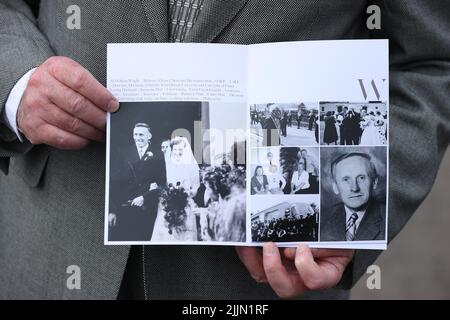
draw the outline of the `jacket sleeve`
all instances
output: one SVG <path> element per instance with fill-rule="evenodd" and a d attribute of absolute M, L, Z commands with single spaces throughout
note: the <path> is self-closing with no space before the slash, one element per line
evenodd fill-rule
<path fill-rule="evenodd" d="M 371 1 L 381 7 L 381 29 L 375 33 L 373 37 L 389 39 L 390 53 L 390 147 L 388 240 L 391 241 L 401 230 L 430 191 L 450 139 L 450 2 L 438 0 L 395 0 Z M 345 272 L 341 285 L 350 287 L 365 273 L 368 266 L 374 263 L 381 251 L 361 251 L 356 252 L 352 265 Z"/>
<path fill-rule="evenodd" d="M 0 0 L 0 76 L 0 162 L 6 162 L 9 157 L 19 155 L 28 151 L 32 147 L 28 142 L 22 143 L 18 140 L 16 135 L 5 124 L 3 115 L 6 102 L 10 92 L 18 80 L 31 69 L 38 66 L 53 54 L 52 50 L 45 36 L 39 31 L 36 19 L 29 5 L 24 0 Z M 38 1 L 28 1 L 34 8 L 38 3 Z"/>

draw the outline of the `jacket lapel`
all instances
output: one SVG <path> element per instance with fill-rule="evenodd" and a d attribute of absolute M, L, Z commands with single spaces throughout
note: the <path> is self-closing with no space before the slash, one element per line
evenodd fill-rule
<path fill-rule="evenodd" d="M 335 210 L 335 214 L 337 217 L 334 224 L 333 222 L 334 232 L 334 239 L 337 241 L 346 241 L 346 231 L 345 233 L 346 225 L 346 217 L 344 205 L 338 205 L 336 212 Z"/>
<path fill-rule="evenodd" d="M 168 30 L 168 0 L 141 0 L 147 19 L 152 30 L 158 42 L 168 42 L 169 33 Z"/>
<path fill-rule="evenodd" d="M 380 224 L 381 222 L 379 208 L 371 202 L 364 216 L 356 233 L 355 237 L 355 241 L 372 240 L 376 240 L 379 235 L 381 231 L 381 228 Z"/>
<path fill-rule="evenodd" d="M 200 42 L 205 43 L 212 42 L 220 33 L 233 19 L 245 5 L 249 0 L 204 0 L 203 8 L 196 22 L 191 30 L 186 37 L 184 42 Z"/>

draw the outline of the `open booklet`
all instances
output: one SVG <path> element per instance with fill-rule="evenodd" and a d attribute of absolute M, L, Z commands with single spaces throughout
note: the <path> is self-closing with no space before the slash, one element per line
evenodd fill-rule
<path fill-rule="evenodd" d="M 272 43 L 251 45 L 203 44 L 108 44 L 107 87 L 120 101 L 120 111 L 108 115 L 105 220 L 105 244 L 142 244 L 261 245 L 269 240 L 283 246 L 294 246 L 301 242 L 320 248 L 386 249 L 388 191 L 389 119 L 388 40 L 345 40 Z"/>

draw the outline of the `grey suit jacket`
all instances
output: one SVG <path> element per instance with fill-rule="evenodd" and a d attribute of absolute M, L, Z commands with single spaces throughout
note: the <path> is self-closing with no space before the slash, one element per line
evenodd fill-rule
<path fill-rule="evenodd" d="M 372 201 L 367 208 L 362 220 L 360 223 L 354 238 L 355 241 L 368 240 L 384 240 L 386 227 L 385 221 L 386 211 L 386 206 L 380 202 Z M 320 219 L 320 241 L 346 241 L 346 214 L 343 202 L 331 207 L 322 209 Z"/>
<path fill-rule="evenodd" d="M 389 240 L 398 233 L 430 190 L 450 136 L 449 77 L 450 63 L 449 2 L 438 0 L 397 0 L 393 1 L 337 0 L 207 0 L 197 22 L 185 42 L 216 42 L 245 44 L 278 41 L 386 37 L 390 38 L 390 52 L 391 127 Z M 116 297 L 129 252 L 129 247 L 107 247 L 103 245 L 103 229 L 105 145 L 94 143 L 82 151 L 63 151 L 43 146 L 32 146 L 28 143 L 21 144 L 0 120 L 0 298 L 91 298 L 112 299 Z M 53 55 L 67 56 L 79 62 L 105 85 L 106 63 L 106 44 L 110 42 L 166 42 L 168 38 L 167 0 L 59 0 L 41 0 L 39 18 L 35 18 L 24 0 L 0 0 L 0 113 L 11 89 L 21 76 Z M 152 247 L 147 259 L 155 273 L 149 275 L 150 298 L 240 298 L 259 299 L 276 297 L 269 287 L 254 282 L 241 264 L 232 248 L 203 247 Z M 348 297 L 347 291 L 380 253 L 376 251 L 358 251 L 346 271 L 338 289 L 318 293 L 309 297 Z M 365 27 L 367 6 L 374 2 L 382 7 L 382 31 L 373 34 Z M 66 286 L 66 267 L 77 264 L 81 270 L 81 290 L 68 290 Z M 81 30 L 70 30 L 66 27 L 67 7 L 74 4 L 81 8 Z"/>

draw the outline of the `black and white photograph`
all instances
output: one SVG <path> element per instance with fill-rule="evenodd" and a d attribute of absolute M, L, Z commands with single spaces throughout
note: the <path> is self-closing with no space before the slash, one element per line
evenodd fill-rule
<path fill-rule="evenodd" d="M 319 205 L 319 196 L 304 196 L 300 199 L 294 196 L 271 197 L 264 197 L 252 198 L 251 203 L 251 230 L 253 242 L 291 242 L 306 241 L 313 242 L 318 241 L 319 221 L 320 212 Z"/>
<path fill-rule="evenodd" d="M 387 215 L 386 205 L 387 197 L 387 147 L 342 147 L 338 148 L 321 148 L 321 196 L 320 241 L 360 241 L 385 240 Z"/>
<path fill-rule="evenodd" d="M 339 102 L 320 102 L 320 117 L 321 145 L 350 145 L 373 146 L 387 145 L 388 112 L 386 103 L 378 101 L 363 103 Z"/>
<path fill-rule="evenodd" d="M 245 126 L 245 120 L 240 124 L 233 116 L 245 119 L 245 106 L 237 104 L 218 104 L 203 102 L 122 102 L 120 111 L 111 115 L 110 123 L 109 158 L 109 204 L 107 212 L 108 218 L 108 241 L 133 242 L 131 241 L 173 242 L 220 241 L 241 242 L 246 240 L 246 197 L 245 136 L 240 125 Z M 220 117 L 221 127 L 214 126 Z M 211 145 L 211 140 L 215 142 L 214 149 Z"/>
<path fill-rule="evenodd" d="M 250 106 L 251 147 L 282 146 L 295 146 L 297 145 L 310 146 L 318 145 L 319 141 L 318 103 L 298 102 L 300 103 L 289 103 L 285 104 L 279 103 L 255 104 Z"/>
<path fill-rule="evenodd" d="M 250 191 L 251 195 L 278 195 L 283 194 L 287 195 L 310 194 L 319 194 L 319 147 L 262 147 L 251 149 L 251 165 L 250 167 L 252 175 L 250 183 L 251 190 Z"/>

